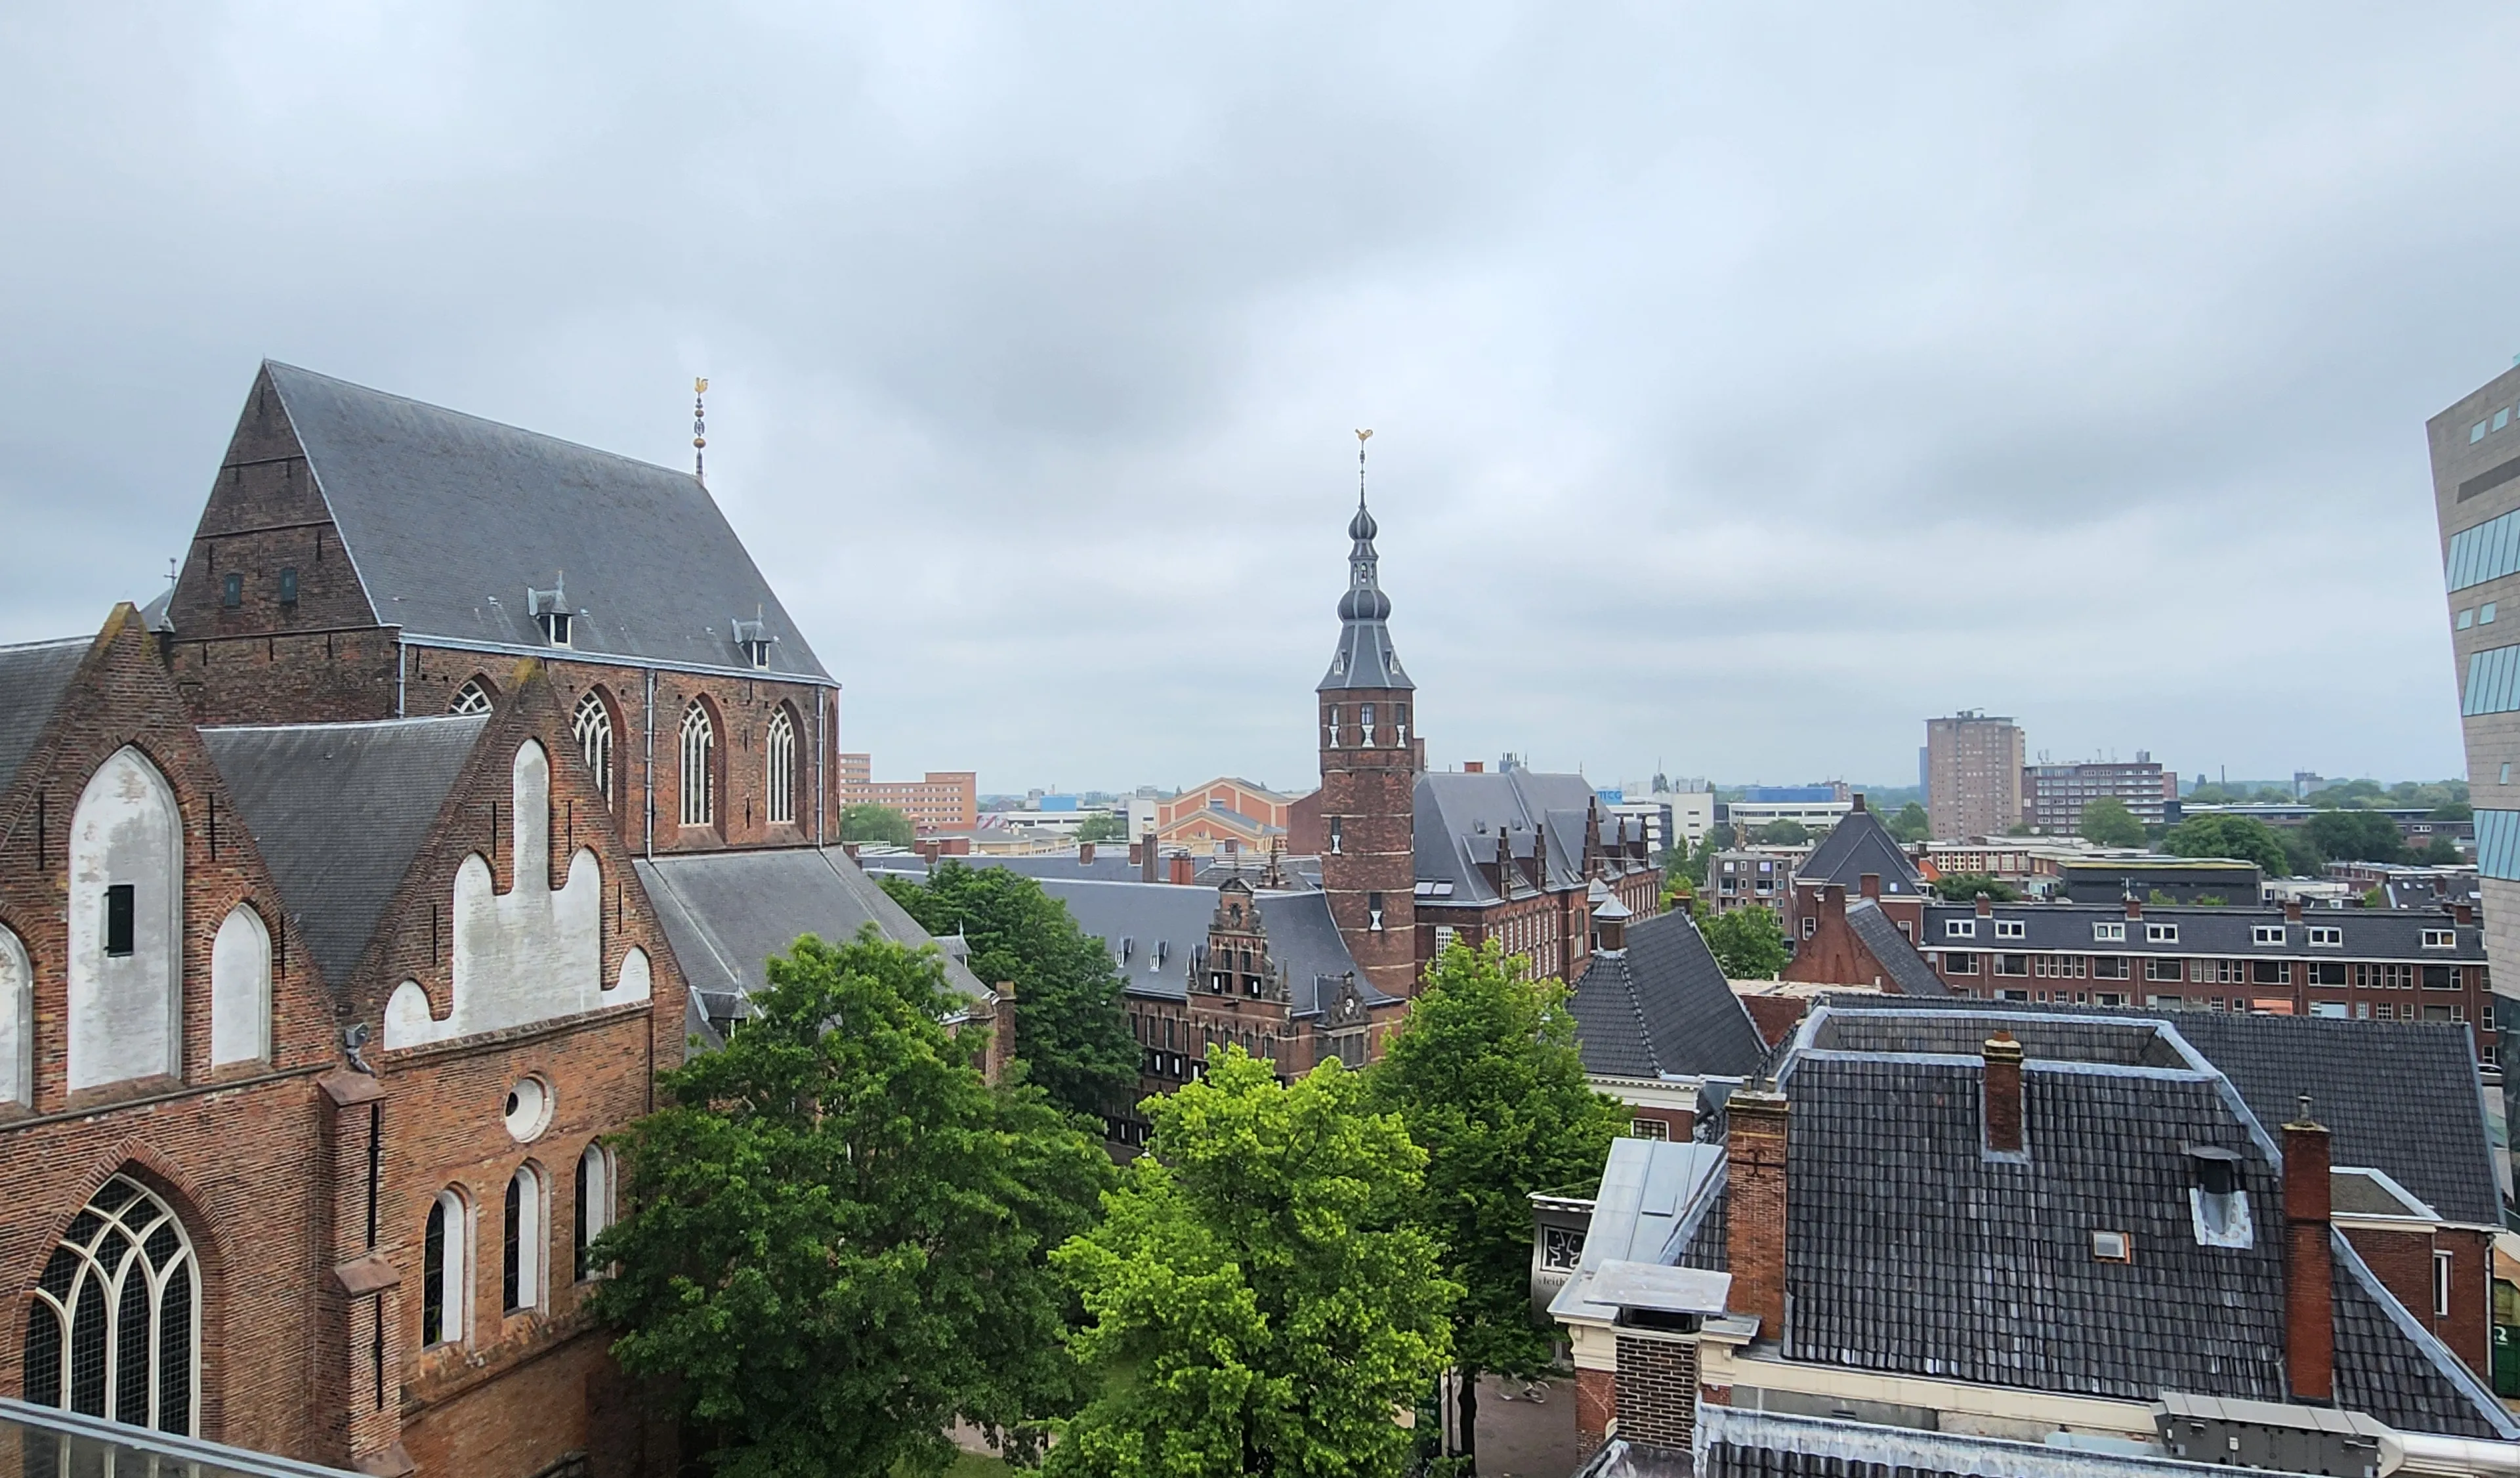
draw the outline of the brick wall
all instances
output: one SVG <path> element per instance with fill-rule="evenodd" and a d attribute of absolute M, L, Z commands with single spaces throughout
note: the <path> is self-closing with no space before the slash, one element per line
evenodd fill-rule
<path fill-rule="evenodd" d="M 1384 994 L 1404 998 L 1416 993 L 1419 948 L 1414 921 L 1414 796 L 1418 760 L 1415 747 L 1349 747 L 1362 735 L 1356 712 L 1367 702 L 1387 713 L 1413 696 L 1398 691 L 1343 690 L 1320 694 L 1319 733 L 1328 738 L 1328 709 L 1337 705 L 1347 717 L 1339 729 L 1341 748 L 1322 747 L 1323 887 L 1332 915 L 1365 979 Z M 1371 928 L 1372 894 L 1382 895 L 1382 928 Z M 1336 853 L 1327 848 L 1328 828 L 1335 821 L 1341 841 Z M 1389 720 L 1376 738 L 1387 737 Z"/>
<path fill-rule="evenodd" d="M 1691 1450 L 1699 1383 L 1698 1346 L 1694 1340 L 1657 1339 L 1622 1332 L 1617 1338 L 1615 1408 L 1619 1436 L 1626 1441 L 1680 1452 Z"/>
<path fill-rule="evenodd" d="M 1613 1371 L 1579 1368 L 1576 1372 L 1576 1423 L 1582 1450 L 1589 1453 L 1605 1442 L 1609 1422 L 1617 1417 L 1617 1375 Z"/>
<path fill-rule="evenodd" d="M 34 969 L 35 1084 L 31 1107 L 0 1109 L 0 1165 L 9 1194 L 0 1214 L 0 1393 L 22 1393 L 23 1339 L 35 1280 L 69 1222 L 109 1177 L 120 1171 L 154 1190 L 182 1220 L 202 1265 L 201 1435 L 323 1459 L 335 1456 L 336 1410 L 318 1380 L 325 1354 L 308 1343 L 321 1319 L 320 1280 L 329 1271 L 329 1199 L 315 1076 L 338 1059 L 332 1006 L 208 758 L 132 608 L 117 607 L 18 777 L 0 799 L 0 919 L 21 937 Z M 181 1074 L 66 1093 L 68 871 L 71 814 L 89 775 L 125 743 L 142 749 L 173 788 L 185 824 Z M 274 940 L 272 1045 L 269 1059 L 209 1068 L 209 953 L 220 921 L 240 903 L 260 912 Z M 226 819 L 212 847 L 210 817 Z"/>

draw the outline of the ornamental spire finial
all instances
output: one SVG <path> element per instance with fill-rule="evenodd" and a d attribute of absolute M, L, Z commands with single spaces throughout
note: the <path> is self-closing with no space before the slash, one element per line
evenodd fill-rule
<path fill-rule="evenodd" d="M 1359 441 L 1359 500 L 1360 512 L 1366 508 L 1366 478 L 1367 443 L 1374 432 L 1370 428 L 1359 428 L 1355 433 Z"/>
<path fill-rule="evenodd" d="M 695 478 L 704 483 L 704 464 L 705 430 L 703 398 L 709 382 L 706 378 L 696 378 L 694 422 Z"/>

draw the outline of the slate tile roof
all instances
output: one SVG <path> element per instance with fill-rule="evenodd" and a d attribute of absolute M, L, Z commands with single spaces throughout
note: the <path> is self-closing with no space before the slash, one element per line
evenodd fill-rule
<path fill-rule="evenodd" d="M 2129 919 L 2121 904 L 1995 904 L 1992 918 L 2024 924 L 2023 939 L 1998 941 L 1986 921 L 1976 923 L 1971 937 L 1952 938 L 1947 922 L 1974 918 L 1973 905 L 1928 904 L 1922 948 L 2047 953 L 2259 957 L 2274 959 L 2401 960 L 2482 963 L 2486 958 L 2480 925 L 2457 925 L 2447 913 L 2370 909 L 2309 910 L 2301 923 L 2287 923 L 2281 908 L 2145 906 L 2138 919 Z M 2310 945 L 2307 931 L 2313 926 L 2342 930 L 2340 945 Z M 2424 930 L 2453 930 L 2454 948 L 2426 948 L 2421 944 Z M 2124 923 L 2124 940 L 2096 940 L 2094 923 Z M 2258 943 L 2255 928 L 2282 926 L 2283 943 Z M 2175 925 L 2176 938 L 2151 940 L 2145 924 Z"/>
<path fill-rule="evenodd" d="M 1450 884 L 1451 892 L 1434 901 L 1485 905 L 1502 899 L 1479 866 L 1494 863 L 1498 835 L 1506 837 L 1511 857 L 1528 860 L 1545 830 L 1548 849 L 1547 886 L 1552 891 L 1585 886 L 1581 869 L 1587 829 L 1598 796 L 1589 782 L 1578 776 L 1517 771 L 1473 773 L 1428 772 L 1418 777 L 1414 798 L 1414 845 L 1417 880 Z M 1528 896 L 1528 887 L 1516 887 L 1517 895 Z"/>
<path fill-rule="evenodd" d="M 1914 895 L 1924 891 L 1920 875 L 1877 815 L 1868 809 L 1848 812 L 1823 837 L 1796 870 L 1796 883 L 1842 884 L 1851 899 L 1858 895 L 1863 874 L 1877 874 L 1885 894 Z"/>
<path fill-rule="evenodd" d="M 759 991 L 767 985 L 766 961 L 787 953 L 800 935 L 812 933 L 831 943 L 848 942 L 869 922 L 886 939 L 915 947 L 936 942 L 841 851 L 806 847 L 790 849 L 745 849 L 642 858 L 635 865 L 690 986 L 697 992 L 725 997 Z M 986 996 L 986 985 L 949 952 L 944 965 L 948 983 L 967 997 Z"/>
<path fill-rule="evenodd" d="M 768 673 L 828 683 L 830 678 L 704 486 L 688 473 L 397 396 L 268 360 L 264 364 L 379 620 L 413 635 L 548 650 L 527 605 L 527 591 L 563 587 L 567 608 L 582 612 L 571 633 L 574 651 L 634 662 L 660 661 L 749 674 L 753 669 L 736 643 L 733 622 L 761 620 L 773 638 Z"/>
<path fill-rule="evenodd" d="M 1628 925 L 1624 952 L 1596 952 L 1569 999 L 1587 1072 L 1598 1076 L 1653 1079 L 1663 1075 L 1745 1077 L 1755 1072 L 1767 1054 L 1766 1045 L 1692 920 L 1685 913 L 1673 912 Z"/>
<path fill-rule="evenodd" d="M 1784 1357 L 1866 1369 L 2145 1401 L 2165 1390 L 2284 1401 L 2280 1148 L 2230 1079 L 2160 1027 L 2138 1019 L 2059 1020 L 2027 1011 L 2002 1015 L 2024 1043 L 2024 1158 L 1991 1156 L 1982 1145 L 1980 1040 L 1988 1013 L 1929 1008 L 1910 1019 L 1880 1006 L 1843 1010 L 1831 1000 L 1801 1027 L 1779 1076 L 1791 1102 Z M 2512 1420 L 2447 1348 L 2408 1318 L 2337 1233 L 2335 1309 L 2341 1400 L 2391 1426 L 2470 1436 L 2520 1436 Z M 2202 1145 L 2237 1155 L 2252 1232 L 2245 1246 L 2202 1246 L 2196 1232 L 2189 1150 Z M 2093 1256 L 2092 1231 L 2127 1232 L 2135 1255 L 2123 1263 Z"/>
<path fill-rule="evenodd" d="M 1936 1005 L 1945 1011 L 2005 1012 L 2030 1057 L 2061 1054 L 2068 1047 L 2049 1048 L 2046 1015 L 2165 1022 L 2230 1081 L 2261 1124 L 2279 1124 L 2293 1117 L 2303 1094 L 2312 1097 L 2316 1118 L 2330 1129 L 2333 1164 L 2378 1168 L 2452 1222 L 2499 1226 L 2499 1199 L 2481 1083 L 2466 1027 L 2455 1023 L 2385 1022 L 2225 1012 L 2095 1008 L 1992 1002 L 1954 997 Z M 1827 997 L 1834 1032 L 1852 1033 L 1861 1011 L 1912 1008 L 1912 1004 L 1848 994 Z M 1987 1032 L 1961 1026 L 1933 1050 L 1974 1053 Z M 1907 1040 L 1921 1041 L 1922 1018 L 1905 1017 Z"/>
<path fill-rule="evenodd" d="M 486 716 L 418 718 L 360 723 L 203 728 L 201 734 L 297 929 L 329 984 L 341 986 L 356 965 L 487 722 Z"/>
<path fill-rule="evenodd" d="M 1952 994 L 1947 985 L 1873 900 L 1858 898 L 1848 905 L 1846 916 L 1848 925 L 1889 977 L 1884 984 L 1900 993 L 1919 997 L 1947 997 Z"/>
<path fill-rule="evenodd" d="M 81 662 L 96 644 L 95 637 L 84 637 L 0 648 L 0 791 L 5 789 L 28 757 L 65 694 Z"/>

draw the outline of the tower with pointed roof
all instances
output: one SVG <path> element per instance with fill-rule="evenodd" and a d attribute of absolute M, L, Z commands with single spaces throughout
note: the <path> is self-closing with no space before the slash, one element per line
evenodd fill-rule
<path fill-rule="evenodd" d="M 1390 996 L 1407 996 L 1415 991 L 1418 954 L 1414 914 L 1414 791 L 1423 761 L 1423 745 L 1415 729 L 1414 684 L 1398 661 L 1386 624 L 1392 605 L 1378 583 L 1375 522 L 1365 502 L 1364 437 L 1360 431 L 1360 500 L 1350 525 L 1350 577 L 1337 608 L 1342 627 L 1329 669 L 1317 688 L 1322 884 L 1334 919 L 1370 984 Z"/>

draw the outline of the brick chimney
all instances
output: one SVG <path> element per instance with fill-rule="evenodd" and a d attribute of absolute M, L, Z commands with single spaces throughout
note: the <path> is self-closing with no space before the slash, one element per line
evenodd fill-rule
<path fill-rule="evenodd" d="M 1144 833 L 1132 852 L 1132 860 L 1141 868 L 1141 880 L 1149 883 L 1158 882 L 1159 858 L 1157 844 L 1153 831 Z"/>
<path fill-rule="evenodd" d="M 2295 1402 L 2326 1405 L 2333 1400 L 2334 1346 L 2329 1132 L 2311 1118 L 2311 1098 L 2301 1097 L 2299 1119 L 2283 1126 L 2282 1194 L 2285 1223 L 2285 1358 L 2291 1397 Z"/>
<path fill-rule="evenodd" d="M 1089 841 L 1081 841 L 1078 848 L 1078 862 L 1081 867 L 1091 867 L 1096 857 L 1096 843 Z"/>
<path fill-rule="evenodd" d="M 2023 1049 L 2007 1030 L 2000 1030 L 1983 1044 L 1984 1070 L 1982 1087 L 1985 1149 L 1994 1154 L 2019 1154 L 2025 1150 L 2023 1127 Z"/>
<path fill-rule="evenodd" d="M 1191 856 L 1185 852 L 1175 852 L 1167 860 L 1169 867 L 1167 881 L 1174 885 L 1189 886 L 1195 882 L 1195 866 Z"/>
<path fill-rule="evenodd" d="M 2451 910 L 2455 923 L 2459 925 L 2472 925 L 2476 922 L 2473 903 L 2463 900 L 2452 903 Z"/>
<path fill-rule="evenodd" d="M 2130 893 L 2124 897 L 2125 918 L 2130 920 L 2141 919 L 2142 901 Z"/>
<path fill-rule="evenodd" d="M 1731 1277 L 1730 1310 L 1759 1320 L 1758 1338 L 1776 1341 L 1783 1337 L 1788 1104 L 1784 1097 L 1771 1089 L 1744 1087 L 1727 1101 L 1727 1233 Z"/>
<path fill-rule="evenodd" d="M 2302 902 L 2297 898 L 2286 900 L 2283 906 L 2284 918 L 2288 923 L 2299 923 L 2303 921 L 2304 912 Z"/>
<path fill-rule="evenodd" d="M 1821 891 L 1821 917 L 1825 920 L 1842 922 L 1845 915 L 1846 897 L 1842 884 L 1831 883 L 1823 886 Z"/>
<path fill-rule="evenodd" d="M 845 841 L 840 844 L 841 851 L 852 861 L 856 862 L 860 860 L 860 853 L 861 843 L 850 841 Z"/>
<path fill-rule="evenodd" d="M 1859 882 L 1860 897 L 1876 900 L 1881 897 L 1881 879 L 1879 874 L 1874 873 L 1867 873 L 1860 875 Z"/>
<path fill-rule="evenodd" d="M 1143 867 L 1144 842 L 1140 841 L 1134 841 L 1129 844 L 1128 853 L 1128 860 L 1130 867 Z"/>
<path fill-rule="evenodd" d="M 1465 761 L 1463 767 L 1463 774 L 1479 774 L 1484 773 L 1484 766 L 1483 761 Z"/>
<path fill-rule="evenodd" d="M 1858 814 L 1867 813 L 1868 807 L 1865 792 L 1855 792 L 1852 797 L 1851 811 Z"/>
<path fill-rule="evenodd" d="M 1975 895 L 1974 906 L 1976 916 L 1982 918 L 1991 917 L 1993 906 L 1991 897 L 1988 893 L 1981 891 Z"/>

